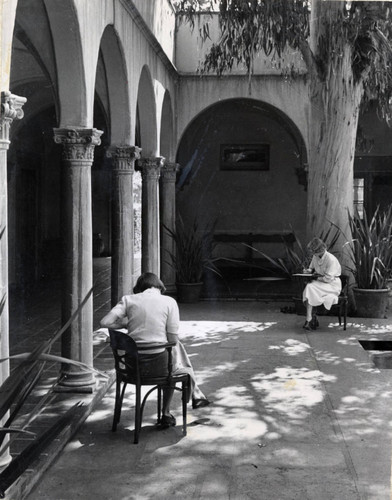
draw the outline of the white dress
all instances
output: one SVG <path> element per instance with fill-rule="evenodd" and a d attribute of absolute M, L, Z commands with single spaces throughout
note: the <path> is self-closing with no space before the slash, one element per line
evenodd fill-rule
<path fill-rule="evenodd" d="M 312 307 L 323 305 L 328 311 L 331 307 L 331 306 L 338 303 L 338 297 L 341 291 L 342 286 L 340 278 L 341 272 L 341 267 L 339 262 L 335 256 L 328 252 L 325 252 L 321 258 L 315 255 L 313 256 L 310 267 L 316 273 L 323 276 L 307 284 L 303 293 L 303 301 L 307 301 Z"/>

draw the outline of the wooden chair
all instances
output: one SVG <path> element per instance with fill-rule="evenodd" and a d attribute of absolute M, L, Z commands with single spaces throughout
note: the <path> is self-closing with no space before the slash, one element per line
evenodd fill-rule
<path fill-rule="evenodd" d="M 347 323 L 348 301 L 348 276 L 344 275 L 341 275 L 340 278 L 342 282 L 342 288 L 338 298 L 338 303 L 332 306 L 331 313 L 336 311 L 338 318 L 339 322 L 339 326 L 341 326 L 343 317 L 343 329 L 346 330 Z M 320 306 L 324 312 L 325 310 L 323 306 Z M 320 310 L 316 307 L 316 313 Z"/>
<path fill-rule="evenodd" d="M 348 276 L 344 275 L 341 275 L 340 278 L 342 282 L 342 289 L 338 299 L 338 303 L 336 306 L 338 310 L 339 325 L 341 325 L 343 316 L 343 329 L 346 330 L 347 322 L 348 300 Z"/>
<path fill-rule="evenodd" d="M 138 345 L 129 335 L 119 331 L 109 329 L 110 343 L 114 356 L 116 375 L 116 394 L 114 414 L 113 418 L 112 431 L 116 431 L 117 425 L 120 420 L 122 404 L 127 384 L 131 384 L 135 385 L 136 398 L 135 405 L 135 419 L 134 444 L 138 443 L 142 422 L 143 413 L 146 401 L 149 396 L 156 389 L 158 393 L 157 404 L 158 425 L 161 421 L 162 414 L 162 389 L 166 387 L 171 387 L 182 393 L 183 436 L 187 434 L 186 420 L 187 412 L 187 393 L 189 385 L 189 374 L 184 374 L 172 375 L 172 349 L 175 344 L 174 342 L 146 344 L 142 346 Z M 140 373 L 139 360 L 139 353 L 148 351 L 162 347 L 168 351 L 168 375 L 160 377 L 142 377 Z M 142 401 L 141 397 L 141 386 L 153 386 L 145 395 Z M 181 388 L 176 386 L 177 382 L 181 384 Z"/>

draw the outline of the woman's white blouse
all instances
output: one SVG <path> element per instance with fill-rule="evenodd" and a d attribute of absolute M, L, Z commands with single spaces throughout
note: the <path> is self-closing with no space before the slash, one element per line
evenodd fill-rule
<path fill-rule="evenodd" d="M 111 311 L 120 319 L 126 317 L 128 318 L 127 329 L 130 336 L 138 343 L 167 342 L 167 333 L 177 334 L 179 327 L 179 311 L 177 303 L 172 297 L 161 295 L 160 289 L 150 288 L 141 293 L 123 296 L 119 303 Z"/>
<path fill-rule="evenodd" d="M 317 273 L 323 275 L 322 277 L 318 278 L 318 280 L 323 282 L 330 283 L 337 277 L 341 276 L 341 266 L 339 262 L 335 256 L 329 252 L 325 252 L 321 258 L 315 255 L 313 257 L 310 266 Z"/>

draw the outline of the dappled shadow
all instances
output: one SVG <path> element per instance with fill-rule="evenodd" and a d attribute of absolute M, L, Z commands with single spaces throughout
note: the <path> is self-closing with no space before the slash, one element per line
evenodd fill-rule
<path fill-rule="evenodd" d="M 350 331 L 332 330 L 334 322 L 324 330 L 307 336 L 290 325 L 277 321 L 182 321 L 180 336 L 190 355 L 198 380 L 212 402 L 210 407 L 188 411 L 188 436 L 182 437 L 180 400 L 176 395 L 172 410 L 178 420 L 178 426 L 162 431 L 155 430 L 156 406 L 154 398 L 147 404 L 139 445 L 133 445 L 133 428 L 134 410 L 133 389 L 127 389 L 121 420 L 116 433 L 110 432 L 114 403 L 114 392 L 112 388 L 52 469 L 32 500 L 53 498 L 61 476 L 73 477 L 62 497 L 65 500 L 82 496 L 87 490 L 85 478 L 88 473 L 88 498 L 113 498 L 113 484 L 118 499 L 163 497 L 196 498 L 275 498 L 279 490 L 279 499 L 308 498 L 316 500 L 323 484 L 333 484 L 332 491 L 339 491 L 334 498 L 359 498 L 372 489 L 378 493 L 388 490 L 390 456 L 392 387 L 385 375 L 373 367 L 358 343 L 358 338 L 387 331 L 389 325 L 364 323 L 350 324 Z"/>
<path fill-rule="evenodd" d="M 241 333 L 252 333 L 257 334 L 266 330 L 277 324 L 277 322 L 260 322 L 238 321 L 182 321 L 180 327 L 179 336 L 183 342 L 194 346 L 210 344 L 237 339 Z"/>

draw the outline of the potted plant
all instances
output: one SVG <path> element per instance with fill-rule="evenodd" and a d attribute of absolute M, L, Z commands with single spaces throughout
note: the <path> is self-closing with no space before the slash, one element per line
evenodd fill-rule
<path fill-rule="evenodd" d="M 165 225 L 165 229 L 173 239 L 175 243 L 175 252 L 167 251 L 169 256 L 169 264 L 174 266 L 176 274 L 177 300 L 184 303 L 196 302 L 199 298 L 203 284 L 203 276 L 205 271 L 209 270 L 219 275 L 219 272 L 214 264 L 214 260 L 212 256 L 214 244 L 213 234 L 214 235 L 215 222 L 203 225 L 195 218 L 192 223 L 186 224 L 181 217 L 177 217 L 176 227 L 173 231 Z"/>
<path fill-rule="evenodd" d="M 355 286 L 353 290 L 357 314 L 359 317 L 385 318 L 388 304 L 388 281 L 391 276 L 392 250 L 392 207 L 383 213 L 378 208 L 370 220 L 364 212 L 362 219 L 357 211 L 352 216 L 349 212 L 349 225 L 351 232 L 351 239 L 343 245 L 348 249 L 349 263 L 346 268 L 353 274 L 355 281 Z"/>

